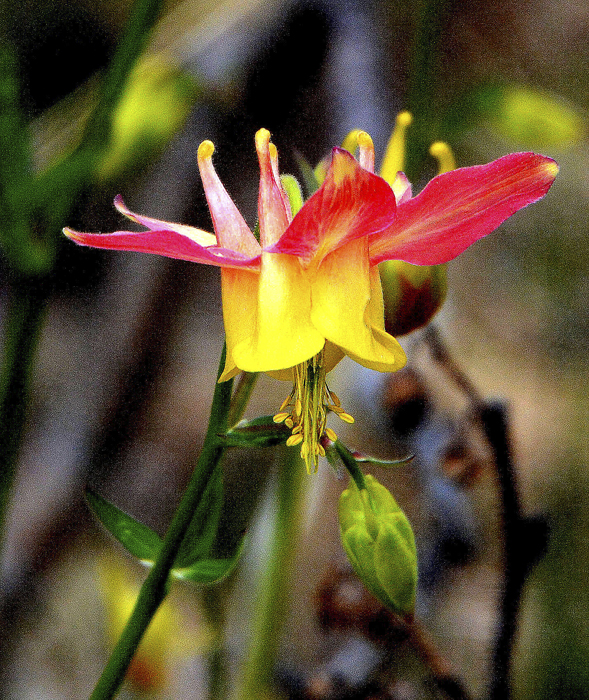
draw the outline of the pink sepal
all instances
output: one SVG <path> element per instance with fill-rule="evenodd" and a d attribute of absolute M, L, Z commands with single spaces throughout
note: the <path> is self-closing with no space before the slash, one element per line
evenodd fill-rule
<path fill-rule="evenodd" d="M 372 265 L 388 259 L 395 259 L 421 265 L 441 264 L 453 259 L 474 242 L 492 232 L 513 213 L 544 196 L 550 187 L 559 169 L 552 159 L 531 153 L 516 153 L 504 157 L 485 165 L 458 169 L 435 177 L 419 195 L 399 205 L 392 226 L 370 236 L 370 258 Z"/>
<path fill-rule="evenodd" d="M 65 228 L 64 234 L 80 245 L 113 250 L 122 250 L 151 253 L 173 258 L 222 267 L 260 270 L 260 256 L 253 258 L 248 258 L 234 251 L 216 246 L 204 247 L 187 237 L 173 230 L 154 230 L 142 232 L 119 231 L 106 234 L 82 233 Z"/>

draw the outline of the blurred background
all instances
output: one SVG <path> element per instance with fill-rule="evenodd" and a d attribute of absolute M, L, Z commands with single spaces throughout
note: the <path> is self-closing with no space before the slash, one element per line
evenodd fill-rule
<path fill-rule="evenodd" d="M 515 216 L 449 265 L 449 296 L 435 323 L 448 352 L 481 395 L 505 400 L 523 511 L 550 529 L 546 548 L 527 580 L 520 612 L 512 676 L 514 698 L 589 699 L 589 511 L 588 446 L 587 193 L 588 7 L 581 1 L 427 0 L 412 2 L 338 0 L 186 0 L 166 3 L 116 112 L 111 141 L 92 178 L 59 225 L 87 231 L 113 231 L 122 226 L 111 200 L 120 192 L 134 212 L 212 230 L 195 158 L 199 142 L 212 139 L 218 173 L 251 226 L 255 225 L 258 176 L 253 137 L 257 128 L 268 127 L 279 150 L 282 171 L 297 174 L 300 155 L 315 164 L 354 127 L 369 131 L 381 156 L 400 109 L 414 112 L 407 167 L 416 192 L 437 172 L 426 146 L 440 137 L 453 146 L 458 166 L 484 163 L 513 151 L 534 150 L 557 159 L 562 170 L 547 198 Z M 21 700 L 88 697 L 112 643 L 118 586 L 141 579 L 142 572 L 92 520 L 83 497 L 88 485 L 163 535 L 188 479 L 203 438 L 223 335 L 218 270 L 154 256 L 86 250 L 60 239 L 33 374 L 32 395 L 7 524 L 1 587 L 3 697 Z M 410 372 L 385 378 L 344 360 L 330 382 L 356 416 L 356 425 L 340 432 L 350 446 L 384 458 L 416 453 L 414 462 L 376 475 L 391 489 L 415 525 L 422 569 L 418 614 L 473 698 L 486 697 L 503 575 L 497 481 L 493 461 L 469 399 L 433 357 L 427 334 L 419 331 L 402 340 L 410 358 Z M 370 639 L 351 623 L 334 630 L 321 623 L 321 595 L 341 573 L 344 560 L 337 524 L 337 500 L 346 483 L 326 462 L 308 479 L 309 507 L 277 677 L 285 697 L 446 697 L 426 687 L 402 643 Z M 20 71 L 20 103 L 34 143 L 33 164 L 38 173 L 51 171 L 76 147 L 96 100 L 99 80 L 121 36 L 132 5 L 126 0 L 27 0 L 2 4 L 2 38 L 13 45 Z M 120 697 L 204 698 L 209 639 L 202 591 L 177 585 L 164 623 L 153 656 L 149 672 L 129 683 Z M 228 523 L 235 530 L 251 527 L 244 563 L 231 585 L 229 656 L 237 664 L 246 636 L 252 572 L 264 551 L 264 489 L 272 480 L 274 451 L 232 452 L 225 466 Z M 246 415 L 273 413 L 288 391 L 284 384 L 262 376 Z M 385 661 L 387 694 L 369 696 L 364 688 Z M 4 313 L 11 275 L 6 264 L 0 270 L 0 319 Z"/>

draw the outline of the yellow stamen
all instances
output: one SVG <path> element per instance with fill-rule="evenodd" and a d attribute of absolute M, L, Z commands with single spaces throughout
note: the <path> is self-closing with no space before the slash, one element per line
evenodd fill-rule
<path fill-rule="evenodd" d="M 429 152 L 438 162 L 438 174 L 442 174 L 456 169 L 456 164 L 451 147 L 445 142 L 438 141 L 433 143 L 430 147 Z"/>
<path fill-rule="evenodd" d="M 406 131 L 414 119 L 408 111 L 402 111 L 397 115 L 394 129 L 386 149 L 384 158 L 382 163 L 380 175 L 392 186 L 398 172 L 403 171 L 405 163 L 406 143 Z"/>
<path fill-rule="evenodd" d="M 338 396 L 332 391 L 330 391 L 330 397 L 333 404 L 338 407 L 341 407 L 341 402 Z"/>
<path fill-rule="evenodd" d="M 338 417 L 345 422 L 349 424 L 353 424 L 356 420 L 351 415 L 346 412 L 340 412 L 339 414 L 338 412 Z"/>
<path fill-rule="evenodd" d="M 303 437 L 304 436 L 299 433 L 292 435 L 287 439 L 286 444 L 288 446 L 294 446 L 303 442 Z"/>
<path fill-rule="evenodd" d="M 334 443 L 337 439 L 337 434 L 330 428 L 326 428 L 325 432 L 325 436 Z"/>
<path fill-rule="evenodd" d="M 274 417 L 275 422 L 285 424 L 292 432 L 286 443 L 289 446 L 301 445 L 301 456 L 305 461 L 309 473 L 317 471 L 319 456 L 325 456 L 325 450 L 321 444 L 321 439 L 325 434 L 332 441 L 337 439 L 334 431 L 326 428 L 327 413 L 334 412 L 345 422 L 354 423 L 353 417 L 344 411 L 337 396 L 327 388 L 323 351 L 317 355 L 293 368 L 294 380 L 293 390 L 281 406 L 279 412 Z"/>

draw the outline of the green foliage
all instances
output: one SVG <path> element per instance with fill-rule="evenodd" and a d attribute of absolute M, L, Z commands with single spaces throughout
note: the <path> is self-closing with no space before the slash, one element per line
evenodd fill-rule
<path fill-rule="evenodd" d="M 298 165 L 301 172 L 302 180 L 307 197 L 309 197 L 320 188 L 320 183 L 316 174 L 313 168 L 307 160 L 303 156 L 299 154 L 297 158 Z"/>
<path fill-rule="evenodd" d="M 302 207 L 304 202 L 303 194 L 299 183 L 295 177 L 291 175 L 281 175 L 281 183 L 288 197 L 291 209 L 292 216 L 294 217 Z"/>
<path fill-rule="evenodd" d="M 86 496 L 89 505 L 94 514 L 111 534 L 133 555 L 143 561 L 153 561 L 159 552 L 162 542 L 158 535 L 152 530 L 93 491 L 87 489 Z"/>
<path fill-rule="evenodd" d="M 555 94 L 524 85 L 508 84 L 489 87 L 474 94 L 480 115 L 484 123 L 504 137 L 513 141 L 519 147 L 536 150 L 567 147 L 576 144 L 586 136 L 587 126 L 579 110 Z"/>
<path fill-rule="evenodd" d="M 191 565 L 184 568 L 175 566 L 171 572 L 172 576 L 179 579 L 202 585 L 218 583 L 229 575 L 233 570 L 239 561 L 244 545 L 244 538 L 242 538 L 235 552 L 231 557 L 225 558 L 206 558 L 196 561 Z"/>
<path fill-rule="evenodd" d="M 274 446 L 285 443 L 290 435 L 290 430 L 283 425 L 275 423 L 272 416 L 263 416 L 250 421 L 242 421 L 225 433 L 222 437 L 223 442 L 226 447 L 267 447 Z"/>
<path fill-rule="evenodd" d="M 227 576 L 237 564 L 243 547 L 243 539 L 236 544 L 235 549 L 228 558 L 215 558 L 213 551 L 221 510 L 223 497 L 221 472 L 218 468 L 210 481 L 201 501 L 194 514 L 171 571 L 173 577 L 199 584 L 210 584 L 218 582 Z M 88 490 L 86 494 L 87 500 L 93 512 L 107 530 L 134 556 L 146 563 L 153 564 L 162 547 L 162 540 L 154 531 L 117 507 L 93 491 Z"/>
<path fill-rule="evenodd" d="M 0 244 L 10 265 L 21 274 L 36 274 L 45 267 L 41 248 L 31 236 L 30 209 L 30 189 L 32 178 L 30 167 L 29 146 L 28 134 L 20 108 L 19 99 L 20 88 L 17 62 L 14 50 L 6 42 L 0 42 Z"/>
<path fill-rule="evenodd" d="M 207 487 L 191 521 L 176 557 L 174 566 L 181 568 L 189 567 L 210 555 L 217 533 L 223 502 L 223 491 L 222 470 L 217 468 L 208 483 Z"/>
<path fill-rule="evenodd" d="M 138 62 L 131 74 L 126 88 L 113 115 L 111 139 L 98 168 L 98 178 L 109 180 L 119 178 L 148 162 L 160 153 L 174 135 L 183 125 L 200 93 L 200 87 L 190 75 L 182 72 L 171 64 L 157 57 L 152 57 Z"/>
<path fill-rule="evenodd" d="M 409 463 L 414 459 L 414 455 L 410 455 L 399 459 L 389 460 L 381 459 L 366 455 L 361 455 L 355 454 L 354 456 L 357 462 L 364 464 L 364 463 L 379 467 L 386 468 L 401 466 L 404 466 Z"/>

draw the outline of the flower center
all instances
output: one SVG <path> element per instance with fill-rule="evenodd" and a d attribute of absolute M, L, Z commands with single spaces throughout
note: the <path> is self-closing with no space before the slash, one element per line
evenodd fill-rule
<path fill-rule="evenodd" d="M 326 421 L 329 411 L 337 414 L 339 418 L 348 423 L 354 423 L 354 418 L 343 409 L 338 396 L 327 387 L 323 358 L 323 349 L 320 353 L 293 368 L 294 376 L 294 385 L 290 394 L 282 404 L 278 412 L 272 419 L 277 423 L 284 423 L 291 431 L 291 435 L 286 442 L 287 446 L 301 445 L 301 458 L 305 461 L 308 473 L 317 472 L 319 456 L 325 456 L 325 450 L 320 440 L 325 435 L 332 440 L 338 439 L 333 430 L 326 428 Z"/>

